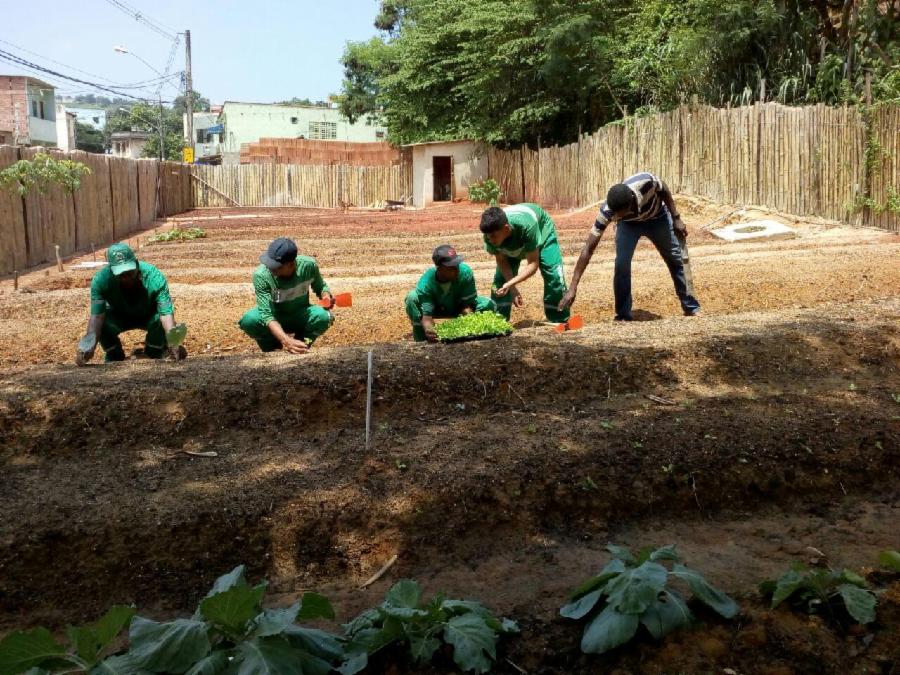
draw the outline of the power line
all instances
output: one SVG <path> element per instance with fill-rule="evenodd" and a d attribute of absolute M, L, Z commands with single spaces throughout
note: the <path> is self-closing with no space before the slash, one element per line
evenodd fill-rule
<path fill-rule="evenodd" d="M 34 70 L 77 83 L 87 85 L 99 90 L 110 92 L 119 96 L 141 101 L 146 101 L 148 99 L 130 94 L 98 83 L 76 78 L 54 70 L 46 68 L 34 63 L 21 58 L 11 53 L 0 49 L 0 59 L 27 69 Z"/>
<path fill-rule="evenodd" d="M 121 0 L 107 0 L 108 3 L 135 19 L 137 22 L 141 23 L 155 32 L 171 40 L 175 38 L 176 31 L 155 20 L 151 19 L 145 14 Z"/>

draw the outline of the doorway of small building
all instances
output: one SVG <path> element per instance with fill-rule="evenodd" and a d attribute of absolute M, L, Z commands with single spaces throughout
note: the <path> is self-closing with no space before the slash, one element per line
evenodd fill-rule
<path fill-rule="evenodd" d="M 452 157 L 448 156 L 433 156 L 433 201 L 437 202 L 442 201 L 452 201 Z"/>

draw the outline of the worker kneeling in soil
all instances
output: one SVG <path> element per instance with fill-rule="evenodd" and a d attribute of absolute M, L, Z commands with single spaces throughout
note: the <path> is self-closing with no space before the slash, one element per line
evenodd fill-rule
<path fill-rule="evenodd" d="M 438 342 L 434 324 L 434 318 L 455 318 L 463 314 L 484 311 L 496 311 L 496 305 L 491 299 L 477 295 L 473 270 L 463 262 L 463 258 L 451 245 L 441 245 L 434 250 L 432 258 L 435 267 L 426 271 L 422 276 L 414 289 L 406 297 L 406 312 L 412 323 L 414 341 Z"/>
<path fill-rule="evenodd" d="M 311 344 L 333 324 L 333 314 L 329 311 L 334 305 L 334 299 L 322 277 L 315 259 L 305 256 L 298 256 L 296 243 L 286 238 L 278 238 L 269 245 L 267 252 L 260 256 L 261 265 L 253 272 L 253 282 L 258 306 L 245 313 L 239 322 L 240 328 L 257 342 L 262 351 L 267 352 L 282 349 L 294 355 L 308 352 Z M 327 304 L 327 308 L 317 305 L 310 305 L 309 298 L 310 289 Z"/>
<path fill-rule="evenodd" d="M 687 278 L 682 252 L 686 242 L 687 229 L 676 209 L 671 192 L 665 183 L 649 172 L 642 172 L 629 177 L 622 183 L 614 185 L 609 189 L 606 200 L 602 203 L 594 225 L 589 233 L 576 264 L 570 288 L 560 304 L 560 309 L 568 309 L 575 300 L 581 278 L 607 226 L 614 221 L 618 221 L 615 238 L 616 252 L 614 274 L 615 320 L 632 321 L 631 263 L 639 239 L 645 236 L 652 242 L 666 263 L 685 316 L 700 316 L 700 305 Z"/>
<path fill-rule="evenodd" d="M 503 208 L 491 207 L 485 210 L 481 218 L 480 229 L 483 234 L 486 250 L 495 256 L 497 265 L 491 297 L 497 304 L 499 312 L 508 320 L 513 306 L 521 307 L 525 304 L 516 286 L 540 271 L 544 282 L 544 304 L 545 316 L 549 321 L 559 323 L 568 321 L 570 313 L 568 308 L 562 309 L 558 307 L 566 290 L 561 251 L 558 242 L 555 226 L 549 214 L 536 204 L 524 203 Z M 521 260 L 526 260 L 525 268 L 520 271 Z"/>
<path fill-rule="evenodd" d="M 155 266 L 143 261 L 138 261 L 133 251 L 126 243 L 111 245 L 107 251 L 107 265 L 94 275 L 91 285 L 91 316 L 86 334 L 79 342 L 76 354 L 76 364 L 83 365 L 92 358 L 98 341 L 105 352 L 105 362 L 122 361 L 126 358 L 119 334 L 134 329 L 146 331 L 144 354 L 150 358 L 159 359 L 168 353 L 177 360 L 187 357 L 185 349 L 181 344 L 186 333 L 185 324 L 175 325 L 173 305 L 165 277 Z"/>

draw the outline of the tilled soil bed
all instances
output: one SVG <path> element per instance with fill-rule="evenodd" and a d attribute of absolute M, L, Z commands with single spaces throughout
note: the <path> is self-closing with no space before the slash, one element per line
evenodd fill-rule
<path fill-rule="evenodd" d="M 307 357 L 244 355 L 198 357 L 179 364 L 136 361 L 80 369 L 63 365 L 7 369 L 0 377 L 0 514 L 0 618 L 5 626 L 45 623 L 54 627 L 95 616 L 111 603 L 133 603 L 160 617 L 188 611 L 217 575 L 244 561 L 254 577 L 266 575 L 283 602 L 312 587 L 334 598 L 342 620 L 376 601 L 397 577 L 418 577 L 429 591 L 478 598 L 496 612 L 521 620 L 524 635 L 504 641 L 499 672 L 722 672 L 891 672 L 900 666 L 897 579 L 886 577 L 878 624 L 862 635 L 847 635 L 813 619 L 765 609 L 753 593 L 756 583 L 820 548 L 837 566 L 873 566 L 878 550 L 900 546 L 900 300 L 889 300 L 621 324 L 604 323 L 559 336 L 549 326 L 521 330 L 506 339 L 444 346 L 397 344 L 377 346 L 373 444 L 364 450 L 366 347 L 318 347 Z M 570 588 L 603 566 L 607 541 L 637 546 L 678 542 L 688 562 L 742 601 L 744 612 L 733 624 L 716 621 L 658 644 L 647 641 L 598 659 L 578 654 L 579 628 L 555 617 Z M 396 553 L 400 560 L 384 578 L 363 592 L 355 587 Z M 185 452 L 216 451 L 217 457 L 196 457 Z"/>

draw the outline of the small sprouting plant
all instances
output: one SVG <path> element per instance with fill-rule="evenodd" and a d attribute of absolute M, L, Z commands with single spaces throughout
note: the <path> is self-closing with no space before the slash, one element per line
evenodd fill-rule
<path fill-rule="evenodd" d="M 738 606 L 731 598 L 706 582 L 701 574 L 681 564 L 674 545 L 654 549 L 642 549 L 636 556 L 626 547 L 610 545 L 606 548 L 614 557 L 599 573 L 574 590 L 569 603 L 560 609 L 560 615 L 575 620 L 587 620 L 581 643 L 582 652 L 600 654 L 626 643 L 634 637 L 642 626 L 656 639 L 691 623 L 694 618 L 682 593 L 668 584 L 672 579 L 685 582 L 695 598 L 725 618 L 733 618 L 738 612 Z M 664 567 L 663 562 L 672 562 L 672 568 Z"/>
<path fill-rule="evenodd" d="M 206 237 L 206 233 L 203 229 L 194 227 L 188 228 L 179 228 L 176 226 L 170 230 L 158 233 L 147 239 L 148 243 L 159 243 L 177 241 L 186 241 Z"/>
<path fill-rule="evenodd" d="M 20 196 L 28 195 L 33 189 L 44 194 L 51 184 L 58 184 L 67 192 L 71 193 L 79 188 L 84 177 L 92 173 L 91 168 L 80 162 L 66 159 L 58 160 L 45 153 L 38 153 L 31 159 L 19 160 L 0 172 L 0 187 L 16 190 Z"/>
<path fill-rule="evenodd" d="M 500 186 L 494 179 L 489 178 L 479 183 L 470 184 L 468 193 L 470 201 L 477 203 L 487 203 L 491 205 L 497 205 L 502 194 Z"/>
<path fill-rule="evenodd" d="M 482 337 L 509 335 L 513 329 L 511 324 L 500 314 L 488 311 L 484 312 L 471 313 L 446 321 L 436 324 L 435 330 L 441 341 L 452 341 Z"/>
<path fill-rule="evenodd" d="M 767 581 L 760 585 L 760 591 L 764 597 L 771 597 L 771 607 L 774 608 L 786 601 L 792 606 L 808 613 L 821 613 L 837 621 L 842 619 L 839 612 L 841 605 L 854 622 L 866 624 L 875 620 L 876 596 L 868 588 L 865 579 L 850 570 L 810 569 L 800 563 L 794 563 L 789 570 L 776 580 Z"/>
<path fill-rule="evenodd" d="M 886 568 L 891 569 L 900 573 L 900 553 L 896 550 L 884 550 L 879 555 L 879 564 Z"/>
<path fill-rule="evenodd" d="M 452 646 L 454 663 L 464 672 L 489 673 L 496 658 L 496 645 L 501 635 L 518 632 L 516 623 L 507 619 L 497 619 L 478 602 L 447 599 L 437 596 L 429 602 L 423 602 L 420 586 L 413 580 L 400 580 L 389 590 L 383 603 L 377 607 L 364 612 L 344 626 L 348 641 L 345 649 L 350 656 L 338 670 L 344 675 L 354 675 L 366 667 L 370 655 L 390 645 L 406 645 L 412 659 L 419 664 L 428 663 L 443 643 Z"/>
<path fill-rule="evenodd" d="M 39 674 L 60 673 L 113 673 L 125 672 L 114 669 L 117 657 L 108 655 L 115 649 L 121 647 L 117 638 L 131 622 L 135 612 L 133 608 L 115 605 L 94 623 L 78 627 L 70 626 L 67 631 L 69 646 L 58 643 L 46 628 L 40 627 L 27 631 L 15 631 L 7 635 L 0 643 L 0 673 L 11 675 L 27 672 Z"/>

